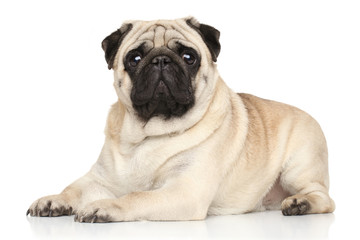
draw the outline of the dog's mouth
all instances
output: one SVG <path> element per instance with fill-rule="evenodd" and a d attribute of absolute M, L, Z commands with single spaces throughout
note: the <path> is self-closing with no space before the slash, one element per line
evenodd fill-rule
<path fill-rule="evenodd" d="M 162 115 L 167 119 L 173 116 L 182 116 L 194 103 L 192 91 L 190 89 L 187 91 L 178 91 L 174 90 L 174 88 L 172 92 L 165 80 L 159 80 L 159 81 L 155 88 L 153 88 L 152 92 L 149 96 L 149 88 L 142 92 L 133 91 L 132 97 L 134 110 L 135 109 L 139 116 L 144 120 L 148 120 L 152 117 Z"/>
<path fill-rule="evenodd" d="M 166 101 L 167 96 L 171 95 L 169 89 L 166 85 L 163 80 L 160 80 L 158 85 L 155 90 L 154 96 L 155 98 L 159 98 L 162 102 L 164 100 Z"/>

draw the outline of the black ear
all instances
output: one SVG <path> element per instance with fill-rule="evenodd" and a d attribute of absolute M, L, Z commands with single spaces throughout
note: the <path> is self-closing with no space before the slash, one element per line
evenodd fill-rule
<path fill-rule="evenodd" d="M 220 33 L 218 30 L 211 26 L 205 24 L 201 24 L 197 22 L 194 18 L 191 18 L 186 20 L 187 24 L 198 32 L 207 46 L 210 51 L 212 58 L 212 59 L 215 63 L 220 52 L 221 46 L 219 41 Z"/>
<path fill-rule="evenodd" d="M 117 52 L 120 46 L 122 41 L 126 35 L 132 28 L 132 24 L 124 24 L 122 27 L 108 36 L 102 41 L 102 49 L 104 49 L 106 62 L 108 63 L 108 69 L 109 69 L 113 68 L 114 60 Z"/>

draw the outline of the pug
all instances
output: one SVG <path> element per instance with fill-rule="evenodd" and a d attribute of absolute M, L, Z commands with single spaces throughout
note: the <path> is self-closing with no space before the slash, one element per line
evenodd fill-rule
<path fill-rule="evenodd" d="M 106 222 L 152 220 L 160 221 L 175 220 L 203 220 L 208 215 L 226 215 L 278 209 L 285 216 L 334 212 L 335 206 L 328 193 L 329 187 L 327 144 L 319 124 L 308 114 L 292 106 L 246 94 L 237 94 L 228 87 L 219 75 L 215 63 L 220 52 L 219 31 L 190 17 L 176 20 L 137 21 L 126 22 L 117 30 L 105 38 L 102 43 L 108 68 L 114 70 L 114 86 L 119 100 L 112 106 L 108 116 L 105 133 L 106 137 L 100 156 L 88 173 L 67 187 L 59 194 L 43 197 L 34 202 L 26 213 L 32 216 L 49 217 L 74 214 L 76 222 Z"/>

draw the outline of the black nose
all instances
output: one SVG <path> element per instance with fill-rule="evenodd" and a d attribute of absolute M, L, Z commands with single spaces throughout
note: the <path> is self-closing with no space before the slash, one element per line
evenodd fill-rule
<path fill-rule="evenodd" d="M 167 64 L 172 62 L 170 57 L 169 57 L 165 55 L 159 55 L 161 56 L 157 56 L 152 59 L 152 64 L 156 64 L 157 65 L 161 68 L 164 68 Z"/>

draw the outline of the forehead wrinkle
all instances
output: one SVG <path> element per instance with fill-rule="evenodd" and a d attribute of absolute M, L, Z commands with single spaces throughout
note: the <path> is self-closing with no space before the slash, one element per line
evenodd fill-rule
<path fill-rule="evenodd" d="M 154 39 L 154 35 L 155 35 L 154 31 L 148 31 L 146 32 L 141 35 L 140 35 L 136 41 L 147 40 L 152 40 Z"/>
<path fill-rule="evenodd" d="M 154 35 L 154 45 L 155 49 L 156 47 L 160 47 L 165 45 L 165 35 L 166 29 L 162 26 L 157 26 L 154 31 L 155 32 Z"/>
<path fill-rule="evenodd" d="M 180 39 L 185 40 L 185 37 L 180 32 L 175 30 L 176 29 L 170 29 L 166 31 L 165 34 L 164 38 L 166 43 L 168 44 L 170 40 L 175 39 Z"/>
<path fill-rule="evenodd" d="M 153 42 L 149 40 L 138 40 L 132 44 L 132 45 L 125 51 L 128 52 L 132 50 L 136 49 L 142 45 L 143 45 L 143 49 L 146 53 L 147 52 L 154 47 Z"/>
<path fill-rule="evenodd" d="M 166 26 L 158 24 L 156 24 L 151 26 L 139 36 L 136 42 L 141 41 L 152 42 L 154 47 L 169 46 L 169 42 L 175 39 L 183 40 L 187 40 L 186 39 L 183 34 L 182 34 L 171 26 Z"/>

